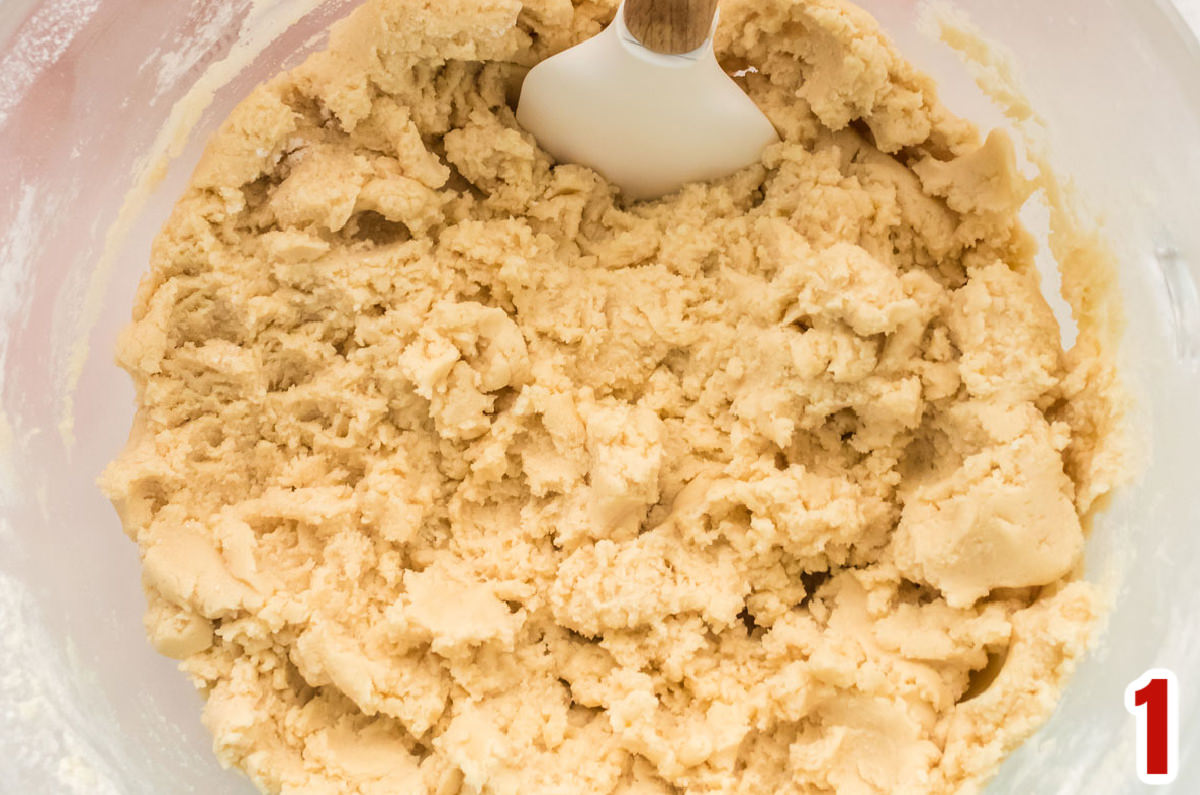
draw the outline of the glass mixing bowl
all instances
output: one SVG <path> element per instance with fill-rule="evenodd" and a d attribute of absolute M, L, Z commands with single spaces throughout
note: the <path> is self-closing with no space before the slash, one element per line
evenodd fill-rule
<path fill-rule="evenodd" d="M 111 362 L 116 333 L 126 320 L 151 242 L 195 163 L 206 136 L 253 84 L 311 52 L 329 21 L 345 12 L 350 0 L 191 0 L 159 4 L 124 0 L 3 0 L 0 11 L 0 548 L 0 791 L 8 793 L 250 793 L 250 784 L 216 764 L 193 687 L 144 641 L 137 555 L 93 481 L 124 443 L 133 409 L 133 388 Z M 1139 790 L 1134 770 L 1134 722 L 1122 705 L 1125 685 L 1150 667 L 1171 667 L 1181 678 L 1182 772 L 1174 792 L 1200 792 L 1200 733 L 1188 729 L 1200 716 L 1200 593 L 1194 573 L 1200 569 L 1200 239 L 1196 194 L 1200 181 L 1200 48 L 1173 6 L 1151 0 L 957 0 L 988 37 L 1012 49 L 1034 104 L 1047 119 L 1059 168 L 1072 175 L 1116 247 L 1128 324 L 1123 353 L 1141 456 L 1136 481 L 1119 492 L 1096 522 L 1088 547 L 1088 573 L 1113 588 L 1114 607 L 1092 655 L 1081 665 L 1051 722 L 1005 764 L 990 792 L 1126 793 Z M 860 0 L 888 28 L 908 56 L 939 79 L 948 106 L 986 125 L 1001 122 L 952 52 L 919 32 L 917 4 L 906 0 Z M 132 203 L 106 260 L 102 255 L 135 169 L 186 92 L 221 60 L 232 79 L 217 89 L 191 137 L 143 203 Z M 239 30 L 269 43 L 260 49 L 239 42 Z"/>

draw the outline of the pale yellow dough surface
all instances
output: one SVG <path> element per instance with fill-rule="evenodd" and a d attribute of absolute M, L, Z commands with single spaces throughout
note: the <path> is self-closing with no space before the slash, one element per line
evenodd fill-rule
<path fill-rule="evenodd" d="M 256 90 L 220 129 L 158 242 L 119 356 L 138 386 L 140 412 L 128 449 L 103 478 L 143 556 L 149 636 L 160 651 L 177 658 L 207 696 L 204 717 L 220 755 L 270 793 L 386 795 L 401 793 L 933 793 L 973 791 L 1047 715 L 1087 640 L 1097 609 L 1093 588 L 1078 580 L 1086 515 L 1110 484 L 1111 370 L 1094 344 L 1065 353 L 1033 268 L 1034 245 L 1016 218 L 1030 192 L 1005 135 L 981 136 L 938 104 L 933 85 L 900 57 L 867 14 L 839 0 L 724 0 L 718 52 L 783 134 L 758 167 L 653 203 L 629 205 L 587 168 L 554 164 L 516 124 L 511 104 L 527 66 L 602 29 L 615 1 L 372 0 L 335 29 L 329 50 Z"/>

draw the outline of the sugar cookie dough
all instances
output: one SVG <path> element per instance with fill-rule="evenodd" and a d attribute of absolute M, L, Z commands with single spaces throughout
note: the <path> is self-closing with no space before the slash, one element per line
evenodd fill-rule
<path fill-rule="evenodd" d="M 139 412 L 128 448 L 102 479 L 142 554 L 149 638 L 197 682 L 220 759 L 245 771 L 264 792 L 291 795 L 433 793 L 941 793 L 971 791 L 1046 717 L 1090 634 L 1098 598 L 1079 576 L 1086 515 L 1108 485 L 1096 461 L 1111 404 L 1095 353 L 1065 352 L 1033 267 L 1035 245 L 1016 217 L 1031 190 L 1003 133 L 982 136 L 939 104 L 931 81 L 904 61 L 866 13 L 840 0 L 724 0 L 717 50 L 784 137 L 756 167 L 653 203 L 630 204 L 586 167 L 555 164 L 515 122 L 512 104 L 528 66 L 603 29 L 616 0 L 372 0 L 334 28 L 329 49 L 255 90 L 220 128 L 158 241 L 118 356 L 138 387 Z"/>

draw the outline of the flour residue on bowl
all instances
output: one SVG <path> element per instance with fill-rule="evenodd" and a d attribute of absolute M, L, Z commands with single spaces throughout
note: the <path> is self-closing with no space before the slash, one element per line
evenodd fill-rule
<path fill-rule="evenodd" d="M 55 64 L 62 56 L 80 31 L 85 27 L 100 5 L 99 0 L 63 0 L 41 4 L 20 29 L 12 45 L 0 60 L 0 126 L 5 123 L 13 107 L 22 100 L 44 70 Z"/>
<path fill-rule="evenodd" d="M 20 755 L 20 766 L 0 765 L 0 790 L 13 793 L 42 791 L 46 782 L 57 781 L 61 795 L 122 795 L 125 791 L 119 784 L 121 777 L 99 750 L 112 741 L 93 736 L 89 727 L 95 726 L 95 715 L 88 713 L 88 699 L 81 698 L 76 689 L 83 686 L 80 675 L 64 662 L 61 647 L 50 639 L 29 590 L 11 576 L 0 572 L 0 692 L 0 709 L 6 753 Z M 10 530 L 0 523 L 0 537 Z"/>

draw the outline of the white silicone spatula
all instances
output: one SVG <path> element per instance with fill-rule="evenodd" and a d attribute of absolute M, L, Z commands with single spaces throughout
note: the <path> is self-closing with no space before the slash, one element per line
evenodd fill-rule
<path fill-rule="evenodd" d="M 780 139 L 770 121 L 717 63 L 712 44 L 718 0 L 625 0 L 611 25 L 600 34 L 535 66 L 525 80 L 516 117 L 558 161 L 585 164 L 609 179 L 633 199 L 658 198 L 692 182 L 720 178 L 759 160 L 764 148 Z"/>

